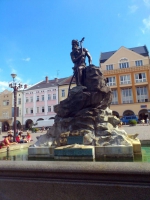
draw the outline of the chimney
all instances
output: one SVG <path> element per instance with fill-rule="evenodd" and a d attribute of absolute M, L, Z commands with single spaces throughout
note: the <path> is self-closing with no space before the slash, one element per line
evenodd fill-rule
<path fill-rule="evenodd" d="M 27 84 L 25 84 L 24 87 L 25 90 L 27 88 Z"/>
<path fill-rule="evenodd" d="M 46 83 L 49 83 L 48 76 L 46 76 L 45 79 Z"/>
<path fill-rule="evenodd" d="M 55 82 L 58 82 L 58 78 L 55 78 Z"/>

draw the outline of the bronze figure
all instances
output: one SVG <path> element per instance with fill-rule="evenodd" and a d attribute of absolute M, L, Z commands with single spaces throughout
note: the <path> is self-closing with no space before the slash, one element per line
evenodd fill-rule
<path fill-rule="evenodd" d="M 74 69 L 74 75 L 76 79 L 76 83 L 78 87 L 79 86 L 84 85 L 84 70 L 86 66 L 85 60 L 87 56 L 88 58 L 89 65 L 93 64 L 92 63 L 92 59 L 90 54 L 87 49 L 83 48 L 82 47 L 82 43 L 84 39 L 83 37 L 82 39 L 79 43 L 78 40 L 72 40 L 72 52 L 70 54 L 72 61 L 74 64 L 73 71 Z M 79 45 L 80 42 L 80 47 Z"/>

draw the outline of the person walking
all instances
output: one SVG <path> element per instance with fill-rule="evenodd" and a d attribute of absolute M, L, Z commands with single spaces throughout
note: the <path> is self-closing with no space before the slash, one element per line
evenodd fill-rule
<path fill-rule="evenodd" d="M 142 118 L 141 122 L 143 125 L 144 127 L 145 122 L 144 118 L 143 120 Z"/>
<path fill-rule="evenodd" d="M 147 127 L 149 124 L 149 118 L 147 118 Z"/>

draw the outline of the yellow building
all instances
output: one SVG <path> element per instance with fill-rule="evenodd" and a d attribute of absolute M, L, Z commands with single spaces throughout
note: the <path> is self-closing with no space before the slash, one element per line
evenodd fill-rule
<path fill-rule="evenodd" d="M 141 47 L 129 48 L 122 47 L 116 51 L 107 52 L 101 53 L 100 58 L 100 66 L 101 70 L 106 78 L 108 86 L 110 86 L 112 90 L 113 94 L 113 98 L 112 103 L 110 109 L 112 109 L 114 114 L 119 117 L 129 115 L 133 115 L 133 114 L 137 115 L 139 119 L 146 119 L 150 110 L 150 64 L 149 53 L 146 46 L 139 46 Z"/>
<path fill-rule="evenodd" d="M 58 103 L 61 103 L 59 102 L 67 98 L 68 96 L 69 85 L 72 78 L 72 76 L 71 76 L 67 78 L 63 80 L 63 81 L 58 84 Z M 76 86 L 75 82 L 75 78 L 74 77 L 71 85 L 70 88 L 72 88 Z"/>
<path fill-rule="evenodd" d="M 4 91 L 0 93 L 0 119 L 2 131 L 8 131 L 10 129 L 12 122 L 12 97 L 13 93 L 11 91 L 5 90 Z"/>

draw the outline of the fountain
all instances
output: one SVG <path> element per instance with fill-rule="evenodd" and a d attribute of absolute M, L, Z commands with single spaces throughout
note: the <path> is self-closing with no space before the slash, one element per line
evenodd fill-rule
<path fill-rule="evenodd" d="M 72 47 L 71 58 L 74 64 L 74 74 L 72 79 L 75 75 L 77 86 L 71 89 L 69 85 L 68 98 L 62 101 L 57 105 L 55 105 L 54 110 L 57 114 L 55 118 L 54 124 L 50 130 L 45 135 L 41 136 L 35 144 L 29 147 L 28 151 L 29 157 L 48 157 L 53 158 L 56 160 L 94 160 L 98 161 L 107 159 L 112 160 L 116 159 L 123 160 L 133 160 L 135 156 L 141 157 L 141 144 L 136 134 L 134 135 L 128 135 L 125 131 L 118 128 L 120 121 L 117 117 L 112 115 L 112 110 L 109 109 L 112 99 L 112 93 L 110 87 L 107 86 L 107 82 L 99 67 L 92 65 L 92 60 L 88 50 L 82 47 L 83 38 L 80 43 L 76 40 L 72 40 Z M 85 60 L 88 56 L 89 66 L 86 67 Z"/>

